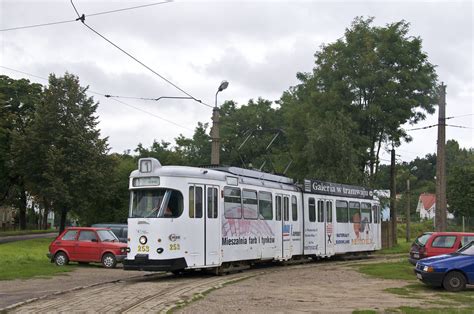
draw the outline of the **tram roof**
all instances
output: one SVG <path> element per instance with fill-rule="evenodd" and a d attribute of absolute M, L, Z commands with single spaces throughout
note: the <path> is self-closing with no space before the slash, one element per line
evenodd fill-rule
<path fill-rule="evenodd" d="M 271 174 L 259 171 L 246 169 L 235 167 L 225 167 L 207 168 L 183 166 L 161 166 L 158 160 L 151 158 L 142 158 L 139 162 L 139 169 L 135 170 L 131 173 L 131 177 L 167 176 L 172 177 L 204 178 L 213 180 L 226 181 L 230 177 L 234 176 L 239 178 L 237 182 L 241 183 L 262 186 L 281 188 L 292 190 L 297 190 L 296 186 L 293 184 L 293 180 L 283 176 Z M 140 172 L 140 161 L 149 160 L 152 166 L 147 172 Z"/>

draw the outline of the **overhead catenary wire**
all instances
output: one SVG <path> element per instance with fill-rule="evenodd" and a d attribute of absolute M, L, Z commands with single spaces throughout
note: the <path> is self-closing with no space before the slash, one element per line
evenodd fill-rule
<path fill-rule="evenodd" d="M 106 94 L 105 97 L 110 98 L 117 98 L 132 99 L 141 100 L 158 101 L 162 99 L 191 99 L 195 101 L 201 102 L 201 100 L 197 100 L 191 97 L 187 96 L 161 96 L 156 98 L 138 97 L 128 96 L 124 96 L 112 95 Z"/>
<path fill-rule="evenodd" d="M 469 113 L 471 114 L 465 114 L 454 116 L 447 117 L 445 118 L 446 120 L 456 118 L 470 116 L 474 115 L 473 113 Z"/>
<path fill-rule="evenodd" d="M 156 75 L 166 82 L 194 100 L 198 103 L 208 107 L 213 108 L 213 106 L 207 104 L 196 98 L 177 85 L 172 82 L 168 79 L 154 70 L 150 67 L 126 51 L 110 40 L 90 26 L 84 22 L 86 17 L 85 14 L 80 15 L 72 0 L 70 1 L 78 17 L 77 20 L 83 22 L 81 23 L 97 35 L 112 45 L 119 50 L 138 63 L 154 74 Z"/>
<path fill-rule="evenodd" d="M 108 14 L 120 12 L 130 10 L 153 6 L 168 3 L 173 1 L 171 0 L 167 0 L 169 1 L 165 1 L 154 3 L 142 5 L 130 7 L 107 11 L 99 12 L 95 13 L 87 14 L 88 17 Z M 25 29 L 41 27 L 67 23 L 76 22 L 77 20 L 78 19 L 74 19 L 70 20 L 58 21 L 53 22 L 37 24 L 23 26 L 0 29 L 1 32 L 8 31 Z"/>
<path fill-rule="evenodd" d="M 427 129 L 431 128 L 436 127 L 439 125 L 437 124 L 433 124 L 435 125 L 431 125 L 423 127 L 411 129 L 405 130 L 407 131 L 411 131 Z M 454 125 L 445 124 L 445 126 L 450 127 L 461 128 L 468 129 L 472 129 L 474 128 L 470 127 Z"/>
<path fill-rule="evenodd" d="M 124 105 L 135 109 L 142 112 L 146 113 L 159 119 L 167 122 L 176 126 L 183 128 L 192 132 L 193 130 L 185 126 L 179 124 L 173 121 L 166 119 L 147 111 L 129 104 L 122 101 L 118 99 L 112 98 L 111 98 L 112 100 L 120 103 Z"/>
<path fill-rule="evenodd" d="M 126 106 L 147 114 L 154 117 L 172 124 L 190 131 L 194 131 L 193 130 L 185 126 L 179 124 L 173 121 L 167 119 L 155 114 L 148 111 L 129 104 L 123 101 L 118 100 L 113 98 L 111 99 L 122 104 Z M 7 67 L 0 65 L 0 68 L 8 69 L 8 70 L 24 74 L 33 77 L 43 80 L 48 81 L 48 79 L 47 78 L 36 75 L 26 72 Z M 91 90 L 87 90 L 88 93 L 95 94 L 103 97 L 108 98 L 105 94 Z"/>

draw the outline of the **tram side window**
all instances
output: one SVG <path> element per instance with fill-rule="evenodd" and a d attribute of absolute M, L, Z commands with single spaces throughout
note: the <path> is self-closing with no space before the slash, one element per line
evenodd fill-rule
<path fill-rule="evenodd" d="M 371 204 L 369 203 L 361 203 L 361 222 L 366 223 L 372 223 L 371 208 Z"/>
<path fill-rule="evenodd" d="M 284 202 L 283 211 L 284 221 L 289 221 L 289 198 L 290 197 L 286 196 L 283 198 Z"/>
<path fill-rule="evenodd" d="M 328 223 L 332 223 L 333 221 L 332 215 L 333 217 L 332 208 L 332 203 L 331 201 L 327 201 L 326 204 L 326 220 Z"/>
<path fill-rule="evenodd" d="M 277 221 L 281 221 L 282 202 L 282 197 L 280 196 L 276 196 L 276 219 Z"/>
<path fill-rule="evenodd" d="M 339 223 L 346 223 L 349 221 L 348 216 L 348 203 L 345 201 L 336 201 L 336 221 Z"/>
<path fill-rule="evenodd" d="M 259 208 L 260 218 L 266 220 L 272 220 L 273 218 L 272 198 L 272 194 L 268 192 L 260 192 L 258 193 L 259 197 Z"/>
<path fill-rule="evenodd" d="M 349 214 L 350 222 L 353 223 L 359 223 L 361 222 L 360 209 L 360 203 L 358 202 L 349 202 Z"/>
<path fill-rule="evenodd" d="M 380 223 L 380 214 L 379 207 L 377 205 L 373 205 L 372 208 L 372 210 L 374 218 L 374 223 Z"/>
<path fill-rule="evenodd" d="M 316 220 L 316 211 L 315 200 L 314 198 L 310 198 L 308 199 L 308 203 L 309 221 L 311 222 L 315 222 Z"/>
<path fill-rule="evenodd" d="M 207 217 L 210 218 L 217 218 L 218 214 L 218 190 L 219 189 L 215 188 L 208 187 L 207 192 L 207 210 L 208 212 Z"/>
<path fill-rule="evenodd" d="M 189 217 L 192 218 L 202 218 L 203 212 L 203 191 L 202 187 L 193 186 L 189 186 Z"/>
<path fill-rule="evenodd" d="M 242 218 L 241 192 L 240 188 L 226 187 L 224 189 L 224 214 L 225 218 L 234 219 L 238 218 Z"/>
<path fill-rule="evenodd" d="M 258 217 L 258 209 L 257 192 L 252 190 L 245 190 L 244 188 L 243 193 L 243 214 L 244 218 L 249 219 L 257 219 Z"/>
<path fill-rule="evenodd" d="M 298 217 L 297 206 L 297 200 L 296 196 L 293 195 L 292 198 L 292 219 L 293 221 L 297 221 Z"/>
<path fill-rule="evenodd" d="M 317 221 L 320 222 L 324 222 L 323 208 L 324 208 L 323 204 L 324 204 L 322 200 L 318 200 L 317 205 Z"/>

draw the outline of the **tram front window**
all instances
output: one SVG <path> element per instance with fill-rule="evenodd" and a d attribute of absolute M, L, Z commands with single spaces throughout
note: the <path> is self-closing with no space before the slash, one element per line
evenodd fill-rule
<path fill-rule="evenodd" d="M 183 209 L 183 196 L 179 191 L 167 189 L 141 189 L 139 190 L 135 190 L 131 192 L 131 200 L 132 198 L 130 216 L 132 218 L 176 218 L 182 215 Z"/>

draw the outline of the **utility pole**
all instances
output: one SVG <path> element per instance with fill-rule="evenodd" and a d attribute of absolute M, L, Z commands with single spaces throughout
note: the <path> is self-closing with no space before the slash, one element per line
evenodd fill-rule
<path fill-rule="evenodd" d="M 217 105 L 217 97 L 218 93 L 224 90 L 228 87 L 229 83 L 226 81 L 222 81 L 215 95 L 215 105 L 213 109 L 213 113 L 212 118 L 213 124 L 211 128 L 211 141 L 212 139 L 211 148 L 211 165 L 219 165 L 220 161 L 220 125 L 219 127 L 220 114 L 219 109 Z"/>
<path fill-rule="evenodd" d="M 220 116 L 219 109 L 216 105 L 213 109 L 212 121 L 213 123 L 211 130 L 211 137 L 212 141 L 211 146 L 211 165 L 219 165 L 220 159 L 220 135 L 219 124 Z"/>
<path fill-rule="evenodd" d="M 394 146 L 392 146 L 391 155 L 390 179 L 390 217 L 392 229 L 392 241 L 393 245 L 397 245 L 397 226 L 396 203 L 396 181 L 395 154 Z"/>
<path fill-rule="evenodd" d="M 410 234 L 410 219 L 411 221 L 410 212 L 410 179 L 408 177 L 406 184 L 407 182 L 407 196 L 406 215 L 406 242 L 410 242 L 411 235 Z"/>
<path fill-rule="evenodd" d="M 442 81 L 439 91 L 439 109 L 438 128 L 437 151 L 436 178 L 436 208 L 435 217 L 436 231 L 446 231 L 447 227 L 447 211 L 446 188 L 445 141 L 446 115 L 445 109 L 446 105 L 446 86 Z"/>

